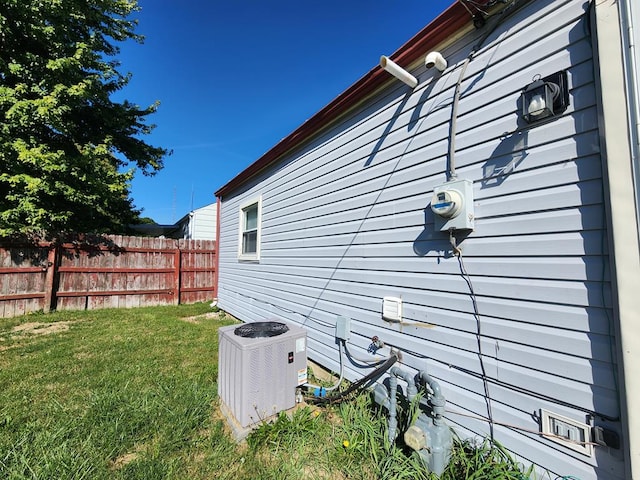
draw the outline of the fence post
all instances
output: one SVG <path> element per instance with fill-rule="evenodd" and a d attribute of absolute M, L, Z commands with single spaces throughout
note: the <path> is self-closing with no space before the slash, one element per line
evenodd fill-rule
<path fill-rule="evenodd" d="M 56 280 L 59 256 L 59 247 L 52 243 L 48 245 L 47 266 L 44 285 L 44 292 L 43 311 L 47 313 L 55 309 L 56 301 Z"/>
<path fill-rule="evenodd" d="M 181 251 L 179 241 L 175 243 L 177 243 L 176 250 L 174 256 L 174 263 L 175 269 L 174 273 L 175 291 L 175 301 L 174 301 L 176 305 L 180 304 L 180 299 L 181 277 Z"/>

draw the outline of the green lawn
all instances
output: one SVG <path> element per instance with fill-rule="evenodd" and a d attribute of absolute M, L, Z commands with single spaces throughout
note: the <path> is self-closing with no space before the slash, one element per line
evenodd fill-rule
<path fill-rule="evenodd" d="M 185 306 L 55 313 L 0 320 L 0 478 L 15 479 L 296 479 L 412 479 L 429 478 L 417 460 L 396 446 L 385 444 L 385 416 L 374 410 L 366 394 L 339 406 L 324 408 L 306 407 L 256 430 L 244 444 L 237 445 L 228 434 L 217 407 L 217 328 L 234 322 L 203 304 Z M 455 462 L 442 478 L 522 478 L 518 467 L 497 448 L 470 449 L 458 444 Z M 482 473 L 486 464 L 493 465 L 488 472 Z"/>

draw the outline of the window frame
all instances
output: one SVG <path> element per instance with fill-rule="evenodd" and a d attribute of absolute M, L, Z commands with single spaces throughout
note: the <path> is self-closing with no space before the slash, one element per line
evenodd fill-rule
<path fill-rule="evenodd" d="M 258 196 L 250 199 L 242 203 L 239 208 L 238 242 L 238 247 L 237 256 L 240 261 L 260 261 L 262 214 L 262 196 Z M 247 213 L 253 206 L 257 206 L 256 233 L 256 247 L 255 252 L 244 252 L 244 242 L 245 234 L 254 229 L 245 229 Z"/>

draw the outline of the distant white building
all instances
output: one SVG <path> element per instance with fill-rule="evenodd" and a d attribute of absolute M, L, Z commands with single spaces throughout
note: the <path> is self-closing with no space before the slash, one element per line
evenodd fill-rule
<path fill-rule="evenodd" d="M 143 224 L 130 226 L 134 231 L 141 235 L 179 239 L 209 240 L 216 240 L 217 222 L 217 203 L 213 203 L 191 211 L 174 224 L 169 225 L 159 224 Z"/>
<path fill-rule="evenodd" d="M 217 218 L 217 203 L 213 203 L 194 210 L 185 215 L 175 224 L 176 230 L 171 237 L 178 238 L 204 240 L 216 240 Z"/>

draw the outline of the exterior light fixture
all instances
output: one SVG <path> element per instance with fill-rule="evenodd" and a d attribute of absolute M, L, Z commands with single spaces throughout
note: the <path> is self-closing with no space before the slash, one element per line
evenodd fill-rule
<path fill-rule="evenodd" d="M 522 103 L 522 117 L 529 123 L 533 123 L 547 118 L 552 117 L 564 112 L 569 103 L 566 72 L 562 71 L 544 78 L 535 78 L 533 82 L 524 88 L 521 95 Z"/>

